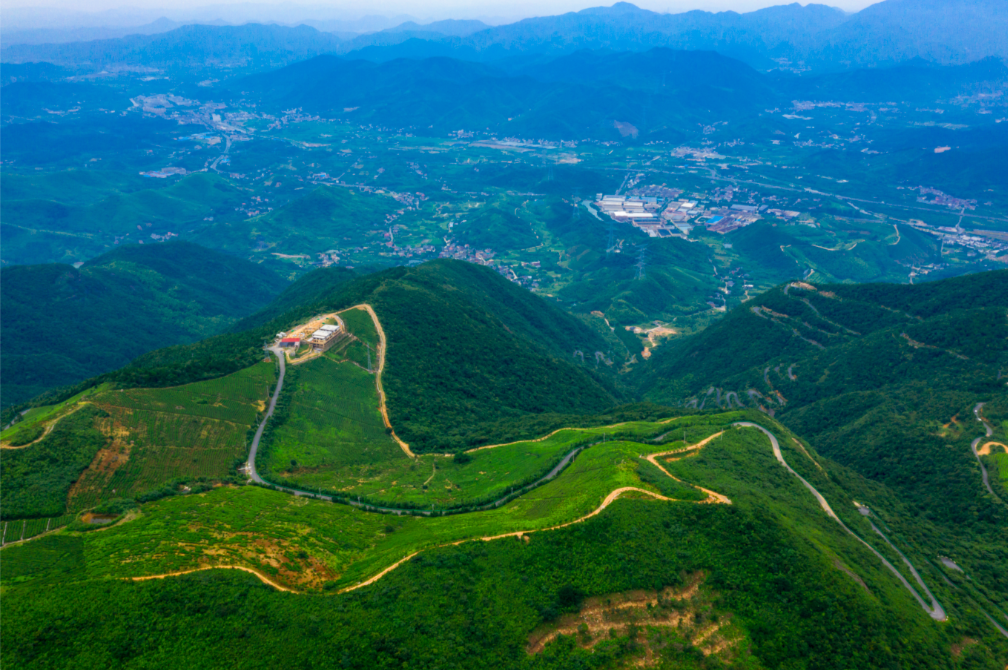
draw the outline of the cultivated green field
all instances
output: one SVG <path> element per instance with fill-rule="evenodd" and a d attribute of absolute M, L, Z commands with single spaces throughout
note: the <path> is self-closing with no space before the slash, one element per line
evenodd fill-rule
<path fill-rule="evenodd" d="M 105 392 L 95 397 L 93 403 L 108 413 L 108 417 L 98 420 L 99 429 L 113 439 L 69 491 L 68 510 L 73 511 L 87 509 L 106 499 L 130 497 L 154 490 L 173 480 L 202 478 L 213 479 L 224 478 L 247 454 L 246 434 L 264 407 L 276 377 L 273 363 L 261 363 L 242 371 L 216 380 L 163 389 L 139 389 Z"/>
<path fill-rule="evenodd" d="M 74 515 L 70 514 L 56 517 L 25 519 L 0 522 L 0 533 L 3 545 L 33 538 L 44 533 L 59 529 L 67 525 L 74 519 Z"/>
<path fill-rule="evenodd" d="M 316 482 L 328 472 L 356 466 L 380 465 L 406 457 L 385 430 L 378 407 L 378 398 L 373 375 L 351 363 L 338 363 L 327 357 L 322 357 L 288 369 L 288 380 L 285 384 L 285 396 L 289 396 L 289 416 L 277 427 L 260 457 L 265 470 L 285 478 L 293 477 L 300 482 L 300 472 L 314 473 Z"/>
<path fill-rule="evenodd" d="M 259 459 L 268 481 L 302 490 L 339 494 L 373 504 L 438 509 L 457 507 L 498 500 L 544 476 L 574 449 L 615 437 L 651 438 L 662 444 L 678 437 L 700 440 L 713 430 L 704 419 L 683 418 L 673 423 L 637 423 L 593 429 L 560 430 L 542 439 L 472 450 L 462 455 L 426 454 L 410 459 L 388 434 L 382 421 L 374 376 L 348 360 L 345 345 L 330 350 L 326 356 L 290 368 L 273 428 L 265 435 Z M 369 315 L 361 309 L 341 313 L 349 330 L 362 340 L 377 344 L 377 332 Z"/>

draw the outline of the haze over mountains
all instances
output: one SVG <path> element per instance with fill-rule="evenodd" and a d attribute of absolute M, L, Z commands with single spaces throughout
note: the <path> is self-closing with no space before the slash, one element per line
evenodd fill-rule
<path fill-rule="evenodd" d="M 410 20 L 383 27 L 380 21 L 359 22 L 359 26 L 323 21 L 291 26 L 271 25 L 261 27 L 220 25 L 187 26 L 147 35 L 174 25 L 167 19 L 134 31 L 139 34 L 85 42 L 38 45 L 39 35 L 24 37 L 21 45 L 8 39 L 1 53 L 5 62 L 89 63 L 99 68 L 111 65 L 164 65 L 167 53 L 193 41 L 197 43 L 191 59 L 257 60 L 274 65 L 324 53 L 349 54 L 366 48 L 369 59 L 442 55 L 487 61 L 541 54 L 558 55 L 584 49 L 640 51 L 658 47 L 694 50 L 712 50 L 741 60 L 758 69 L 844 69 L 895 64 L 915 58 L 946 64 L 964 63 L 990 56 L 1008 57 L 1008 7 L 998 0 L 886 0 L 851 15 L 824 5 L 782 5 L 747 13 L 693 11 L 674 14 L 656 13 L 624 2 L 560 15 L 531 18 L 493 28 L 480 21 L 440 21 L 422 25 Z M 215 43 L 213 53 L 204 53 L 199 41 Z"/>

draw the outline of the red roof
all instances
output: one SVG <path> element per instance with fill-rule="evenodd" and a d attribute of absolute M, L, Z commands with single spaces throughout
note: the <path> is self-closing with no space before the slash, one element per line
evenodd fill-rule
<path fill-rule="evenodd" d="M 287 343 L 296 342 L 300 342 L 300 338 L 294 337 L 288 337 L 282 339 L 281 342 Z"/>

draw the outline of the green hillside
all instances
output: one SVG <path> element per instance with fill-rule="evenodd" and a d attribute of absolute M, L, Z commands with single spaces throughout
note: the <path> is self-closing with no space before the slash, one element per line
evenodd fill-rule
<path fill-rule="evenodd" d="M 678 439 L 680 420 L 606 428 L 595 432 L 622 436 L 591 446 L 554 480 L 490 512 L 430 517 L 384 515 L 252 487 L 228 487 L 149 502 L 103 533 L 87 532 L 78 526 L 5 550 L 3 584 L 8 622 L 31 630 L 50 620 L 44 646 L 34 637 L 16 635 L 5 651 L 20 663 L 49 668 L 86 654 L 101 661 L 143 663 L 169 653 L 172 665 L 215 667 L 238 638 L 249 653 L 248 667 L 337 661 L 350 668 L 451 660 L 455 667 L 623 667 L 649 659 L 665 667 L 950 667 L 989 667 L 1008 658 L 1008 645 L 984 617 L 990 601 L 974 602 L 963 578 L 928 561 L 929 548 L 901 539 L 890 494 L 812 452 L 773 421 L 762 421 L 778 436 L 786 462 L 822 492 L 845 526 L 826 514 L 800 480 L 777 463 L 765 435 L 751 428 L 721 432 L 731 422 L 760 415 L 736 412 L 687 421 L 687 444 Z M 656 499 L 665 488 L 641 474 L 645 454 L 674 454 L 658 462 L 687 487 L 708 486 L 731 499 L 731 504 L 698 504 L 688 496 Z M 918 588 L 951 615 L 947 622 L 934 622 L 913 597 Z M 872 517 L 863 517 L 848 502 L 870 490 Z M 608 494 L 622 487 L 633 488 L 594 517 L 590 514 Z M 128 642 L 169 631 L 161 647 Z M 222 571 L 183 573 L 213 566 L 241 567 L 253 575 Z M 902 567 L 895 546 L 920 570 L 920 580 Z M 137 583 L 124 580 L 177 572 L 183 576 Z M 517 531 L 523 533 L 486 542 L 465 541 Z M 873 535 L 871 523 L 884 525 L 888 539 Z M 673 455 L 688 446 L 698 451 L 684 458 Z M 262 582 L 299 593 L 279 594 Z M 528 444 L 497 448 L 522 453 Z M 914 587 L 901 584 L 893 571 L 903 574 Z M 375 585 L 352 588 L 377 575 Z M 136 609 L 128 619 L 115 613 Z"/>
<path fill-rule="evenodd" d="M 9 184 L 3 185 L 4 218 L 0 231 L 3 243 L 2 258 L 5 264 L 31 264 L 86 261 L 115 248 L 116 244 L 145 241 L 152 242 L 151 235 L 184 235 L 206 225 L 208 220 L 233 217 L 235 208 L 248 196 L 217 175 L 205 173 L 191 174 L 167 185 L 161 180 L 145 179 L 123 171 L 54 173 L 43 176 L 11 174 Z"/>
<path fill-rule="evenodd" d="M 571 421 L 571 415 L 606 412 L 624 396 L 616 387 L 614 377 L 619 361 L 607 365 L 610 342 L 577 318 L 508 281 L 490 269 L 458 261 L 436 261 L 413 268 L 395 268 L 344 282 L 337 270 L 328 294 L 309 303 L 290 293 L 278 299 L 283 306 L 298 305 L 282 315 L 250 330 L 211 337 L 199 342 L 152 351 L 119 370 L 91 380 L 72 392 L 106 381 L 117 386 L 147 387 L 179 385 L 233 373 L 261 360 L 263 343 L 310 316 L 367 303 L 375 309 L 389 339 L 384 383 L 393 422 L 403 438 L 419 452 L 451 450 L 492 442 L 534 436 Z M 272 307 L 249 323 L 268 318 L 275 311 Z M 44 400 L 51 403 L 65 398 L 69 392 Z"/>
<path fill-rule="evenodd" d="M 122 247 L 75 268 L 65 265 L 14 266 L 3 269 L 0 278 L 4 311 L 0 335 L 3 352 L 3 406 L 18 404 L 54 387 L 66 386 L 125 365 L 138 356 L 159 347 L 202 339 L 224 330 L 240 318 L 263 307 L 284 288 L 285 282 L 274 274 L 247 261 L 184 242 L 170 242 L 165 244 Z"/>
<path fill-rule="evenodd" d="M 1008 580 L 996 566 L 1008 559 L 1008 550 L 1000 530 L 1008 520 L 1003 486 L 998 482 L 999 455 L 974 456 L 969 444 L 985 431 L 972 412 L 977 403 L 991 403 L 996 417 L 1008 394 L 1005 383 L 1008 359 L 1008 271 L 977 274 L 919 285 L 784 285 L 745 304 L 702 333 L 657 350 L 648 367 L 638 371 L 637 381 L 646 399 L 704 409 L 733 406 L 759 407 L 808 439 L 816 450 L 870 479 L 887 485 L 899 498 L 905 514 L 916 518 L 916 533 L 939 546 L 957 546 L 961 557 L 968 556 L 991 593 L 1008 593 Z M 979 460 L 994 472 L 993 495 L 983 485 Z M 995 421 L 995 441 L 1004 437 L 1004 427 Z"/>
<path fill-rule="evenodd" d="M 244 253 L 258 245 L 264 245 L 269 254 L 299 255 L 306 252 L 319 253 L 332 249 L 365 246 L 382 241 L 379 233 L 388 215 L 402 206 L 389 196 L 368 197 L 349 189 L 320 186 L 272 213 L 232 223 L 228 226 L 211 226 L 193 236 L 193 241 L 212 248 L 225 249 L 234 253 Z"/>
<path fill-rule="evenodd" d="M 629 374 L 654 404 L 622 405 L 633 397 L 612 367 L 593 355 L 609 342 L 584 322 L 481 266 L 451 260 L 360 275 L 328 269 L 308 276 L 247 322 L 252 328 L 148 353 L 61 405 L 36 407 L 6 433 L 2 477 L 3 589 L 8 625 L 45 634 L 15 636 L 4 652 L 20 666 L 55 667 L 85 656 L 98 664 L 154 664 L 216 667 L 237 641 L 250 653 L 248 665 L 428 666 L 553 668 L 655 666 L 675 668 L 1001 667 L 1008 659 L 1008 641 L 991 622 L 1007 610 L 1003 503 L 983 490 L 968 442 L 983 431 L 968 413 L 981 397 L 996 440 L 1004 440 L 1006 308 L 1002 272 L 912 286 L 786 285 L 757 298 L 701 333 L 664 344 Z M 255 463 L 269 486 L 251 486 L 241 465 L 276 379 L 260 346 L 314 316 L 339 310 L 351 336 L 306 363 L 290 363 Z M 383 387 L 394 435 L 384 429 L 378 392 L 379 328 L 385 339 Z M 346 310 L 362 303 L 374 307 L 380 326 L 363 310 Z M 999 457 L 983 456 L 997 478 Z M 158 646 L 134 641 L 159 636 Z"/>
<path fill-rule="evenodd" d="M 359 271 L 338 267 L 318 268 L 303 275 L 291 283 L 264 308 L 236 322 L 229 327 L 229 332 L 236 333 L 255 329 L 283 316 L 288 312 L 314 306 L 336 291 L 341 286 L 359 276 Z"/>
<path fill-rule="evenodd" d="M 51 518 L 87 510 L 120 498 L 151 499 L 176 492 L 183 483 L 226 481 L 247 457 L 247 433 L 261 413 L 275 383 L 274 364 L 260 363 L 232 375 L 173 388 L 113 390 L 103 387 L 59 405 L 35 409 L 20 422 L 3 432 L 5 452 L 0 468 L 0 519 Z"/>

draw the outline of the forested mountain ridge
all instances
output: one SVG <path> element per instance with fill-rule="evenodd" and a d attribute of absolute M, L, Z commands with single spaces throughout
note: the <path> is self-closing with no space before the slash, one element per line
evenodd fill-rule
<path fill-rule="evenodd" d="M 1003 275 L 976 275 L 918 286 L 785 284 L 695 336 L 657 347 L 651 361 L 637 362 L 630 369 L 661 363 L 662 349 L 704 372 L 696 344 L 709 334 L 712 351 L 734 337 L 755 341 L 779 330 L 795 342 L 773 388 L 752 397 L 785 425 L 752 409 L 710 412 L 715 396 L 703 407 L 616 406 L 633 399 L 611 372 L 624 362 L 608 358 L 611 336 L 480 265 L 444 260 L 366 274 L 330 269 L 312 272 L 244 323 L 252 328 L 153 352 L 91 382 L 106 384 L 59 407 L 39 408 L 8 432 L 18 438 L 2 464 L 6 532 L 45 536 L 4 549 L 4 592 L 14 620 L 27 627 L 60 614 L 45 646 L 20 637 L 12 654 L 35 667 L 55 667 L 74 654 L 85 616 L 139 602 L 160 616 L 130 621 L 131 631 L 171 627 L 165 643 L 178 650 L 195 630 L 215 630 L 222 622 L 258 632 L 253 641 L 297 659 L 305 646 L 336 654 L 349 668 L 430 656 L 442 642 L 439 629 L 417 636 L 417 613 L 435 611 L 471 633 L 459 667 L 568 667 L 577 660 L 621 663 L 654 652 L 681 665 L 688 660 L 665 636 L 666 620 L 681 622 L 682 638 L 720 661 L 833 668 L 852 662 L 944 668 L 963 637 L 976 640 L 961 652 L 976 668 L 1005 655 L 1005 641 L 990 623 L 1005 605 L 1003 509 L 980 489 L 961 449 L 977 431 L 964 421 L 942 428 L 929 419 L 992 389 L 956 390 L 955 366 L 940 367 L 934 378 L 890 385 L 868 399 L 918 404 L 929 383 L 937 384 L 933 406 L 857 406 L 857 416 L 824 413 L 808 423 L 810 441 L 791 430 L 818 401 L 781 386 L 780 375 L 815 386 L 814 364 L 837 371 L 841 401 L 853 406 L 843 384 L 864 384 L 839 364 L 856 347 L 913 371 L 938 359 L 1002 361 L 1004 351 L 980 338 L 954 338 L 948 321 L 971 317 L 1000 343 L 1006 330 L 988 314 L 1004 316 Z M 377 409 L 373 361 L 332 351 L 289 364 L 282 393 L 272 361 L 263 362 L 263 343 L 308 318 L 340 309 L 349 331 L 372 343 L 383 329 L 387 351 L 382 381 L 392 426 L 416 453 L 393 443 Z M 305 625 L 332 625 L 340 637 L 281 642 L 266 631 L 288 608 L 268 592 L 278 585 L 302 608 L 323 597 L 333 604 Z M 634 589 L 664 593 L 613 634 L 592 626 L 591 609 Z M 250 621 L 244 609 L 221 609 L 213 623 L 177 602 L 181 587 L 212 603 L 224 596 L 256 608 L 259 619 Z M 260 422 L 272 433 L 258 455 L 260 472 L 275 460 L 267 487 L 245 486 L 250 440 Z M 127 626 L 115 616 L 88 621 L 100 635 L 88 648 L 104 660 Z M 222 638 L 201 634 L 194 668 L 220 657 Z M 378 641 L 362 633 L 379 614 L 402 622 Z M 1008 404 L 993 396 L 988 417 L 1001 426 Z M 758 344 L 728 352 L 751 362 L 763 351 Z M 204 571 L 222 566 L 251 571 L 237 579 Z M 589 632 L 552 633 L 581 616 Z M 108 532 L 88 532 L 93 516 L 114 521 Z M 296 497 L 270 488 L 277 483 L 302 487 Z M 434 581 L 450 589 L 452 604 L 440 602 Z M 381 326 L 351 306 L 372 305 Z M 129 647 L 129 658 L 148 658 L 147 646 Z M 928 488 L 941 490 L 941 505 L 926 497 Z M 908 419 L 910 430 L 888 430 L 894 422 Z M 275 390 L 276 415 L 263 414 Z M 169 577 L 133 585 L 128 578 Z M 730 377 L 748 383 L 748 367 Z M 50 521 L 66 527 L 46 535 Z"/>
<path fill-rule="evenodd" d="M 452 260 L 440 260 L 412 268 L 398 267 L 348 280 L 353 275 L 345 270 L 325 270 L 303 279 L 268 308 L 244 322 L 251 329 L 219 335 L 192 344 L 169 347 L 144 354 L 125 367 L 38 401 L 48 403 L 103 382 L 126 387 L 172 386 L 232 374 L 261 360 L 263 343 L 308 316 L 368 303 L 376 310 L 388 338 L 387 366 L 383 381 L 396 430 L 420 452 L 434 448 L 446 450 L 481 444 L 490 440 L 529 437 L 563 425 L 572 415 L 606 412 L 627 396 L 617 388 L 615 372 L 622 362 L 613 351 L 613 342 L 561 308 L 511 283 L 489 268 Z M 308 287 L 320 280 L 324 286 L 313 293 Z"/>
<path fill-rule="evenodd" d="M 504 135 L 569 139 L 600 138 L 616 120 L 631 122 L 641 133 L 640 138 L 683 141 L 683 126 L 716 118 L 732 123 L 776 107 L 786 108 L 796 100 L 825 98 L 878 102 L 897 100 L 922 104 L 1002 85 L 1008 78 L 1008 71 L 1002 59 L 991 57 L 970 64 L 939 66 L 918 59 L 898 66 L 796 77 L 758 71 L 744 61 L 714 50 L 676 49 L 660 45 L 646 50 L 579 49 L 568 54 L 544 54 L 512 61 L 475 62 L 461 54 L 421 53 L 386 60 L 368 55 L 322 55 L 275 70 L 236 79 L 221 85 L 233 99 L 253 100 L 262 107 L 278 111 L 296 106 L 311 114 L 422 129 L 481 128 Z M 628 101 L 645 94 L 648 105 L 632 104 Z"/>
<path fill-rule="evenodd" d="M 923 351 L 944 351 L 972 374 L 973 366 L 997 376 L 998 365 L 1006 366 L 1005 350 L 999 346 L 1005 336 L 997 315 L 1008 306 L 1008 271 L 994 271 L 916 285 L 873 284 L 857 285 L 819 285 L 792 282 L 765 293 L 739 307 L 701 334 L 656 350 L 650 366 L 639 370 L 639 385 L 647 397 L 681 401 L 722 381 L 737 379 L 737 383 L 761 378 L 764 366 L 811 355 L 825 356 L 853 343 L 863 349 L 865 338 L 895 331 L 907 348 L 921 350 L 913 342 L 924 341 Z M 825 396 L 846 390 L 841 384 L 864 386 L 863 379 L 848 378 L 840 382 L 835 370 L 820 382 L 831 385 L 821 392 Z M 881 375 L 869 384 L 877 386 L 894 380 L 871 367 L 850 365 L 850 374 Z M 930 373 L 926 366 L 914 363 L 905 372 L 925 377 Z M 773 388 L 756 388 L 764 393 L 773 393 Z M 807 372 L 802 377 L 820 378 Z M 796 364 L 796 372 L 804 366 Z"/>
<path fill-rule="evenodd" d="M 126 64 L 151 66 L 214 61 L 256 69 L 325 53 L 401 52 L 400 46 L 410 40 L 414 51 L 455 55 L 484 61 L 537 54 L 569 53 L 583 48 L 640 51 L 656 47 L 718 51 L 765 70 L 775 68 L 780 61 L 800 61 L 825 70 L 896 64 L 917 57 L 940 63 L 961 63 L 989 56 L 1008 57 L 1008 44 L 1003 36 L 1008 17 L 998 0 L 913 1 L 885 0 L 852 15 L 825 5 L 779 5 L 745 13 L 694 11 L 662 14 L 624 2 L 556 15 L 534 17 L 490 28 L 477 22 L 438 22 L 424 27 L 408 22 L 396 28 L 356 36 L 319 31 L 307 25 L 292 26 L 249 24 L 240 26 L 188 25 L 152 35 L 129 35 L 118 38 L 58 44 L 14 44 L 3 49 L 3 58 L 11 62 L 48 61 L 58 63 Z"/>
<path fill-rule="evenodd" d="M 648 365 L 636 371 L 640 392 L 649 400 L 706 409 L 744 405 L 757 407 L 806 437 L 818 452 L 895 491 L 906 506 L 905 513 L 919 519 L 941 543 L 954 544 L 966 539 L 987 565 L 988 588 L 1007 589 L 1008 585 L 993 566 L 1007 555 L 998 534 L 1008 518 L 1004 482 L 994 477 L 991 496 L 982 480 L 981 462 L 997 473 L 1001 456 L 974 456 L 970 442 L 985 432 L 973 411 L 979 402 L 998 427 L 1008 407 L 1008 271 L 994 271 L 916 285 L 817 285 L 793 282 L 770 291 L 739 307 L 705 331 L 655 351 Z"/>
<path fill-rule="evenodd" d="M 180 241 L 161 244 L 123 246 L 77 267 L 59 264 L 4 267 L 0 284 L 4 308 L 1 333 L 3 353 L 3 406 L 24 402 L 50 388 L 69 385 L 128 364 L 134 357 L 168 345 L 204 339 L 222 331 L 243 316 L 269 303 L 288 283 L 272 272 L 248 261 Z M 25 337 L 42 337 L 39 343 L 28 346 Z"/>

